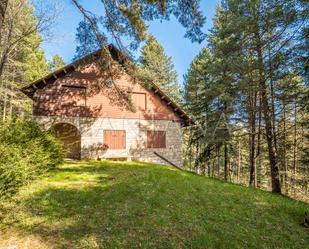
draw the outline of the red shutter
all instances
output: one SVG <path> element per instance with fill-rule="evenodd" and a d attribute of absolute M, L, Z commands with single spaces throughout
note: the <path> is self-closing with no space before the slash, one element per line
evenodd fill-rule
<path fill-rule="evenodd" d="M 104 130 L 104 139 L 103 143 L 107 145 L 109 149 L 125 149 L 126 147 L 126 131 L 124 130 Z"/>
<path fill-rule="evenodd" d="M 164 131 L 147 131 L 147 147 L 150 148 L 166 148 L 166 132 Z"/>

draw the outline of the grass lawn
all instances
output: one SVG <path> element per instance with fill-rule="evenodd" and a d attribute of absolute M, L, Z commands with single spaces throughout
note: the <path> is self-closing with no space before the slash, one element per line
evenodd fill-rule
<path fill-rule="evenodd" d="M 67 163 L 49 172 L 45 176 L 22 189 L 15 198 L 0 205 L 0 248 L 61 248 L 260 248 L 309 248 L 309 230 L 299 225 L 306 210 L 309 211 L 309 205 L 266 192 L 234 185 L 157 165 L 151 164 L 103 161 L 105 162 L 89 162 Z"/>

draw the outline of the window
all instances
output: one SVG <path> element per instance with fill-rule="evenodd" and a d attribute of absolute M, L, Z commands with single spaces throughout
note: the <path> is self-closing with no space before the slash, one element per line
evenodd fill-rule
<path fill-rule="evenodd" d="M 63 105 L 78 106 L 86 106 L 86 87 L 82 86 L 66 85 L 62 85 L 62 103 Z"/>
<path fill-rule="evenodd" d="M 124 130 L 104 130 L 104 139 L 103 143 L 107 145 L 109 149 L 125 149 L 126 147 L 126 131 Z"/>
<path fill-rule="evenodd" d="M 146 108 L 146 93 L 132 93 L 132 101 L 135 106 L 137 109 L 138 110 L 145 110 Z"/>
<path fill-rule="evenodd" d="M 166 148 L 166 132 L 164 131 L 147 131 L 147 148 Z"/>

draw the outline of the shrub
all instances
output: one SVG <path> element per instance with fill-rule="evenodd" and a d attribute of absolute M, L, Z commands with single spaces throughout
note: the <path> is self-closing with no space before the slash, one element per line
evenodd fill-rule
<path fill-rule="evenodd" d="M 48 164 L 49 166 L 53 167 L 63 162 L 64 154 L 61 141 L 54 136 L 50 133 L 46 133 L 44 137 L 42 138 L 41 143 L 41 144 L 45 150 L 45 151 L 48 156 Z"/>
<path fill-rule="evenodd" d="M 11 195 L 17 191 L 19 187 L 26 184 L 36 178 L 49 169 L 62 162 L 63 158 L 62 148 L 60 141 L 47 132 L 42 131 L 39 125 L 33 119 L 27 119 L 23 120 L 17 120 L 0 124 L 0 198 Z"/>

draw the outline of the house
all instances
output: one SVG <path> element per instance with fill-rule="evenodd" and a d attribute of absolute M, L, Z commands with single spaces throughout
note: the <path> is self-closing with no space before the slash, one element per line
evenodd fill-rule
<path fill-rule="evenodd" d="M 33 100 L 33 114 L 38 121 L 46 130 L 51 129 L 62 141 L 68 157 L 77 159 L 92 158 L 103 158 L 124 159 L 177 165 L 182 167 L 182 127 L 190 125 L 190 117 L 176 104 L 154 83 L 138 83 L 126 72 L 117 73 L 116 75 L 103 67 L 99 61 L 101 53 L 97 51 L 54 72 L 22 89 L 25 94 Z M 113 60 L 119 63 L 123 63 L 123 57 L 120 51 L 111 44 L 108 48 Z"/>

